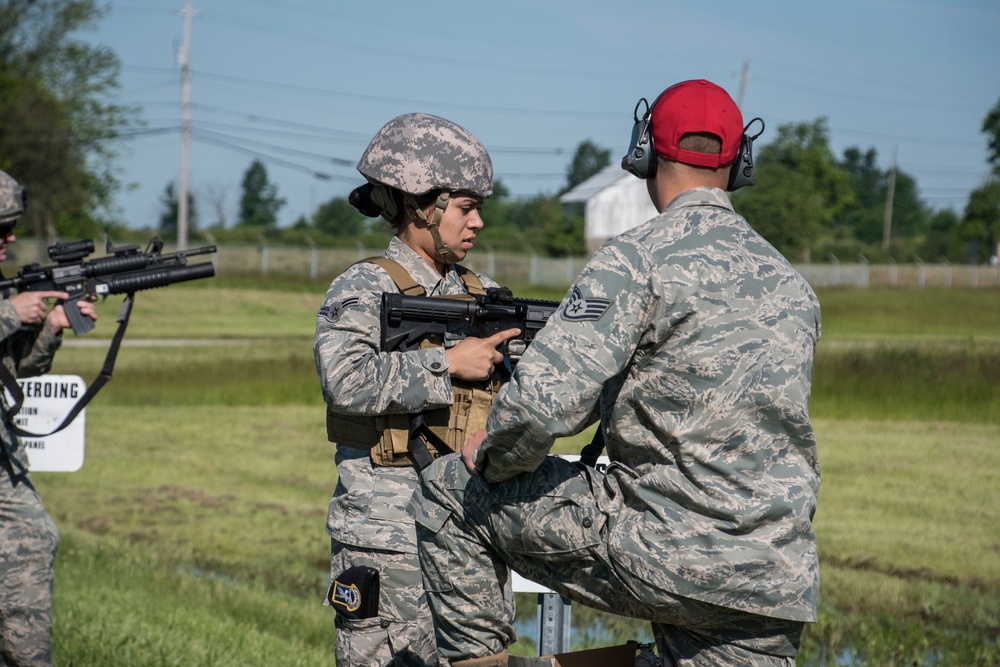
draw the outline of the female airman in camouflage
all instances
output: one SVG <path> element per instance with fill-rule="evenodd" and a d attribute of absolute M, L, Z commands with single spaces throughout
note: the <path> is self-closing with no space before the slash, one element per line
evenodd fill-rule
<path fill-rule="evenodd" d="M 318 373 L 327 407 L 329 439 L 337 443 L 336 463 L 340 478 L 329 509 L 327 529 L 332 541 L 331 586 L 327 601 L 337 610 L 337 667 L 384 667 L 388 665 L 437 665 L 432 625 L 420 579 L 414 522 L 405 509 L 419 478 L 415 460 L 406 449 L 408 416 L 435 409 L 452 409 L 459 382 L 481 382 L 490 378 L 501 356 L 495 347 L 508 337 L 505 332 L 489 339 L 467 338 L 453 347 L 432 346 L 406 353 L 380 350 L 379 318 L 382 292 L 431 295 L 464 295 L 495 283 L 460 266 L 483 225 L 479 207 L 492 193 L 492 163 L 486 150 L 473 135 L 450 121 L 427 114 L 407 114 L 391 120 L 374 136 L 357 167 L 368 182 L 351 193 L 350 202 L 368 217 L 383 216 L 396 231 L 384 255 L 354 264 L 332 282 L 318 314 L 314 349 Z M 373 571 L 377 572 L 380 589 L 376 595 L 370 587 Z"/>

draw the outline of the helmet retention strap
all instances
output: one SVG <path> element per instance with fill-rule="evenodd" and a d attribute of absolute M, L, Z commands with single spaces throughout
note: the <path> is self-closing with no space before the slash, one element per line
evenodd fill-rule
<path fill-rule="evenodd" d="M 426 215 L 419 207 L 414 197 L 409 194 L 404 194 L 413 208 L 418 218 L 427 224 L 435 244 L 437 254 L 446 264 L 457 263 L 460 259 L 454 251 L 444 243 L 439 231 L 439 224 L 448 205 L 450 197 L 450 191 L 443 191 L 436 200 L 432 219 L 428 219 Z"/>

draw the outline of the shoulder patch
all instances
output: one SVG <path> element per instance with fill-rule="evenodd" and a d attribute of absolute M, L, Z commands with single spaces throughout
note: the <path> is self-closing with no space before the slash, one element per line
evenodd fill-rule
<path fill-rule="evenodd" d="M 597 321 L 605 314 L 610 307 L 612 302 L 608 299 L 593 297 L 584 298 L 578 287 L 574 286 L 570 298 L 562 309 L 561 316 L 567 321 Z"/>
<path fill-rule="evenodd" d="M 329 304 L 325 304 L 319 309 L 318 318 L 322 318 L 332 323 L 337 322 L 344 310 L 356 306 L 360 301 L 359 297 L 349 297 L 340 301 L 334 301 Z"/>

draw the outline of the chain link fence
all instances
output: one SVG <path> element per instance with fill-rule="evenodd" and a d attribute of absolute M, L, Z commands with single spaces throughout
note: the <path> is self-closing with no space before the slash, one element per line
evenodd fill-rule
<path fill-rule="evenodd" d="M 829 264 L 795 264 L 796 268 L 814 288 L 852 287 L 857 288 L 1000 288 L 1000 266 L 913 262 L 894 264 L 845 263 L 832 256 Z M 333 248 L 224 244 L 212 257 L 218 275 L 257 275 L 312 280 L 325 285 L 355 261 L 382 254 L 383 248 Z M 517 286 L 526 285 L 567 288 L 589 258 L 581 256 L 558 258 L 542 257 L 526 248 L 524 253 L 501 253 L 478 247 L 463 264 L 469 268 L 487 274 L 501 284 Z M 44 245 L 28 241 L 12 246 L 5 267 L 9 276 L 18 267 L 33 262 L 49 264 Z M 98 246 L 92 257 L 105 255 L 103 246 Z M 173 252 L 174 248 L 167 246 L 163 252 Z"/>

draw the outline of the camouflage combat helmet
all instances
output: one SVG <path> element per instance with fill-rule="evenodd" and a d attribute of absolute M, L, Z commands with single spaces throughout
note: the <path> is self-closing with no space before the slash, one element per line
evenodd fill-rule
<path fill-rule="evenodd" d="M 489 154 L 479 140 L 457 124 L 439 117 L 422 113 L 412 113 L 398 116 L 382 127 L 372 140 L 358 163 L 357 170 L 371 181 L 381 183 L 412 195 L 421 195 L 436 189 L 468 191 L 486 199 L 492 195 L 493 168 Z"/>
<path fill-rule="evenodd" d="M 430 114 L 412 113 L 399 116 L 386 123 L 372 139 L 357 165 L 357 169 L 374 187 L 372 199 L 381 208 L 383 217 L 392 222 L 399 211 L 389 189 L 399 190 L 410 204 L 419 218 L 428 224 L 440 258 L 447 263 L 458 261 L 458 257 L 441 239 L 438 226 L 452 192 L 467 191 L 486 199 L 492 195 L 493 168 L 490 156 L 480 141 L 465 129 L 450 121 Z M 433 217 L 429 219 L 416 203 L 415 197 L 439 189 L 443 191 L 437 200 Z"/>
<path fill-rule="evenodd" d="M 18 217 L 24 213 L 26 206 L 26 198 L 24 188 L 13 178 L 5 172 L 0 171 L 0 223 L 6 223 L 16 221 Z"/>

